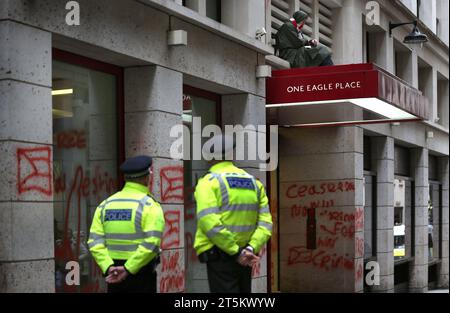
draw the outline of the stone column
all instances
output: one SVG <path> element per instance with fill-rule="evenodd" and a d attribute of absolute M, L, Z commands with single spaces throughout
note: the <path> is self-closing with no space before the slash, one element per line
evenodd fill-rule
<path fill-rule="evenodd" d="M 266 26 L 265 19 L 266 14 L 265 7 L 265 1 L 255 0 L 248 0 L 244 1 L 240 0 L 228 0 L 226 1 L 222 1 L 221 7 L 222 11 L 222 23 L 248 35 L 253 38 L 255 38 L 256 30 Z M 271 38 L 269 30 L 265 37 Z M 270 7 L 268 7 L 269 11 Z"/>
<path fill-rule="evenodd" d="M 361 15 L 362 9 L 362 2 L 357 0 L 345 0 L 342 7 L 337 9 L 333 9 L 333 60 L 335 64 L 344 64 L 363 63 L 363 48 L 362 44 L 363 40 L 362 19 Z M 356 44 L 349 44 L 349 38 L 352 38 L 351 42 Z"/>
<path fill-rule="evenodd" d="M 432 107 L 433 113 L 431 119 L 432 122 L 439 122 L 438 118 L 439 114 L 438 99 L 438 74 L 437 69 L 433 67 L 431 71 L 431 85 L 430 104 Z"/>
<path fill-rule="evenodd" d="M 206 15 L 206 0 L 186 0 L 186 6 L 197 12 L 202 15 Z"/>
<path fill-rule="evenodd" d="M 280 209 L 279 213 L 280 229 L 280 287 L 282 292 L 362 292 L 364 275 L 364 220 L 363 181 L 363 133 L 362 128 L 352 126 L 348 127 L 280 129 L 280 158 L 279 185 Z"/>
<path fill-rule="evenodd" d="M 153 176 L 150 183 L 150 190 L 155 199 L 160 202 L 164 210 L 166 223 L 162 243 L 163 252 L 160 266 L 158 266 L 158 292 L 180 292 L 185 290 L 184 226 L 183 195 L 184 188 L 183 175 L 183 162 L 171 159 L 170 150 L 172 144 L 177 138 L 170 138 L 170 131 L 171 127 L 182 123 L 182 74 L 159 66 L 130 67 L 125 70 L 125 143 L 126 157 L 144 154 L 153 156 Z"/>
<path fill-rule="evenodd" d="M 266 126 L 265 109 L 265 98 L 249 94 L 239 94 L 235 95 L 222 96 L 222 123 L 225 128 L 227 125 L 247 127 L 245 143 L 245 148 L 252 147 L 256 152 L 256 157 L 258 157 L 257 149 L 260 142 L 258 142 L 258 135 L 265 133 L 257 126 L 262 125 Z M 252 292 L 267 292 L 267 248 L 265 247 L 261 250 L 262 256 L 260 263 L 254 266 L 252 276 Z M 246 154 L 246 160 L 234 162 L 238 167 L 242 168 L 261 181 L 266 187 L 266 176 L 267 172 L 260 171 L 259 164 L 264 161 L 258 160 L 248 160 Z M 235 133 L 241 134 L 244 132 L 240 131 Z M 263 143 L 265 148 L 266 143 L 264 139 Z"/>
<path fill-rule="evenodd" d="M 441 263 L 438 267 L 438 286 L 444 288 L 448 288 L 449 284 L 449 157 L 441 157 L 439 160 L 439 179 L 442 185 L 442 214 L 441 216 L 442 238 L 439 239 L 442 240 L 442 249 L 441 254 L 442 256 Z"/>
<path fill-rule="evenodd" d="M 412 80 L 411 84 L 414 88 L 418 89 L 419 87 L 419 76 L 418 57 L 417 52 L 416 50 L 412 50 L 411 54 L 412 60 L 411 58 L 412 68 Z"/>
<path fill-rule="evenodd" d="M 51 33 L 10 20 L 0 20 L 0 177 L 0 292 L 55 292 L 54 259 L 54 236 L 52 172 L 52 109 L 51 88 L 52 84 Z"/>
<path fill-rule="evenodd" d="M 380 286 L 374 286 L 373 290 L 377 292 L 394 292 L 394 258 L 393 254 L 394 244 L 394 236 L 393 232 L 394 222 L 394 140 L 390 137 L 373 137 L 372 143 L 373 159 L 373 164 L 376 164 L 377 180 L 377 211 L 376 252 L 377 258 L 380 268 Z"/>
<path fill-rule="evenodd" d="M 415 225 L 413 225 L 414 236 L 415 242 L 411 243 L 414 245 L 414 261 L 410 267 L 410 280 L 409 284 L 410 292 L 426 292 L 428 289 L 428 210 L 429 192 L 428 169 L 428 149 L 420 148 L 412 149 L 411 167 L 412 166 L 415 183 L 415 213 Z"/>
<path fill-rule="evenodd" d="M 418 16 L 420 16 L 421 21 L 427 25 L 435 34 L 436 32 L 436 19 L 437 15 L 436 8 L 436 0 L 430 0 L 426 1 L 421 1 L 420 5 L 418 8 Z"/>
<path fill-rule="evenodd" d="M 449 1 L 445 0 L 437 0 L 436 6 L 437 16 L 438 20 L 439 18 L 439 24 L 436 30 L 436 32 L 442 41 L 443 40 L 447 45 L 448 47 L 449 43 L 449 16 L 447 13 L 449 9 Z"/>

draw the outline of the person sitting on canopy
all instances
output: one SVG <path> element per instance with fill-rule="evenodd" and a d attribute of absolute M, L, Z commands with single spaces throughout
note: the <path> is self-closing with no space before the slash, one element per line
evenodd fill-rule
<path fill-rule="evenodd" d="M 280 28 L 276 35 L 276 47 L 279 51 L 279 57 L 289 62 L 292 68 L 318 66 L 330 66 L 334 64 L 331 58 L 331 53 L 327 47 L 321 44 L 315 39 L 307 40 L 301 31 L 308 17 L 307 13 L 303 11 L 298 11 L 293 14 L 293 18 L 283 24 Z"/>

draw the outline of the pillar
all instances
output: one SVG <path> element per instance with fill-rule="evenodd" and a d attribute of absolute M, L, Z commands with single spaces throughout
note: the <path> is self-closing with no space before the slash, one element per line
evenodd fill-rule
<path fill-rule="evenodd" d="M 191 9 L 199 13 L 200 14 L 205 16 L 206 14 L 206 0 L 186 0 L 186 6 Z"/>
<path fill-rule="evenodd" d="M 394 292 L 394 257 L 393 253 L 394 245 L 394 235 L 393 231 L 394 223 L 394 140 L 390 137 L 373 137 L 372 140 L 373 161 L 376 167 L 377 177 L 377 211 L 376 249 L 377 261 L 380 267 L 380 285 L 373 288 L 374 292 Z"/>
<path fill-rule="evenodd" d="M 1 20 L 0 25 L 0 175 L 0 248 L 0 292 L 54 292 L 55 288 L 54 268 L 53 199 L 52 176 L 52 109 L 51 88 L 52 84 L 51 33 L 10 20 Z"/>
<path fill-rule="evenodd" d="M 245 147 L 253 146 L 256 152 L 256 157 L 258 157 L 257 149 L 260 142 L 255 147 L 254 143 L 258 140 L 258 134 L 262 134 L 265 132 L 260 128 L 257 127 L 266 125 L 265 112 L 265 98 L 249 94 L 238 94 L 222 96 L 222 123 L 224 128 L 227 125 L 242 125 L 243 127 L 250 126 L 254 126 L 254 130 L 248 129 L 245 141 Z M 261 251 L 262 256 L 260 262 L 253 267 L 252 278 L 252 292 L 267 292 L 267 247 L 265 246 Z M 260 171 L 259 164 L 264 161 L 259 159 L 255 160 L 249 160 L 246 154 L 246 161 L 236 161 L 235 164 L 260 180 L 266 188 L 267 193 L 266 175 L 268 172 Z M 263 143 L 265 148 L 266 143 L 264 139 Z M 252 136 L 255 140 L 249 140 Z M 241 134 L 244 132 L 235 132 Z"/>
<path fill-rule="evenodd" d="M 255 0 L 249 0 L 245 1 L 237 0 L 229 0 L 225 1 L 222 1 L 222 23 L 248 35 L 253 38 L 255 38 L 256 30 L 266 26 L 265 19 L 266 14 L 265 7 L 265 1 Z M 265 37 L 271 38 L 269 30 Z M 268 7 L 269 11 L 270 7 Z"/>
<path fill-rule="evenodd" d="M 279 199 L 280 203 L 279 219 L 280 225 L 280 284 L 281 292 L 362 292 L 364 275 L 364 223 L 363 174 L 363 130 L 358 127 L 351 127 L 280 129 Z"/>
<path fill-rule="evenodd" d="M 153 157 L 153 173 L 150 184 L 150 190 L 155 199 L 160 203 L 164 211 L 166 223 L 162 241 L 162 252 L 161 263 L 158 267 L 158 292 L 180 292 L 185 290 L 184 224 L 183 197 L 183 161 L 171 160 L 170 149 L 172 144 L 177 138 L 170 138 L 170 128 L 176 125 L 182 124 L 182 73 L 158 66 L 145 66 L 125 69 L 125 147 L 126 157 L 144 154 Z"/>
<path fill-rule="evenodd" d="M 414 260 L 410 267 L 410 279 L 409 286 L 410 292 L 426 292 L 428 289 L 428 210 L 429 192 L 428 169 L 428 149 L 420 148 L 416 148 L 412 150 L 411 166 L 412 166 L 415 183 L 415 213 L 415 224 L 412 229 L 413 229 L 415 242 L 411 243 L 414 245 Z"/>
<path fill-rule="evenodd" d="M 361 1 L 353 0 L 344 0 L 342 8 L 333 9 L 333 60 L 335 64 L 345 64 L 362 63 L 364 58 L 363 53 L 363 47 L 361 43 L 363 42 L 363 27 Z M 353 38 L 350 42 L 354 44 L 349 44 L 349 38 Z"/>
<path fill-rule="evenodd" d="M 439 160 L 439 179 L 442 185 L 442 214 L 441 216 L 442 238 L 439 239 L 442 240 L 441 262 L 438 267 L 438 286 L 442 288 L 447 288 L 448 290 L 449 284 L 449 157 L 440 157 Z"/>

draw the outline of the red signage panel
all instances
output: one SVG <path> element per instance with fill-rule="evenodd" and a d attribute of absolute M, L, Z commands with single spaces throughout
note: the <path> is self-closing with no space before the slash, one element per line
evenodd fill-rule
<path fill-rule="evenodd" d="M 345 100 L 364 98 L 378 98 L 405 111 L 424 119 L 428 119 L 429 109 L 428 102 L 421 92 L 393 75 L 388 73 L 372 64 L 353 64 L 349 65 L 342 65 L 322 67 L 299 68 L 277 71 L 273 71 L 272 77 L 267 79 L 266 86 L 266 104 L 280 104 Z"/>

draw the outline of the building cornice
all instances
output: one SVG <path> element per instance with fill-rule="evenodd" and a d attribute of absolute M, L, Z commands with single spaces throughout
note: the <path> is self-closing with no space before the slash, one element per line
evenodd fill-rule
<path fill-rule="evenodd" d="M 449 46 L 443 41 L 424 23 L 404 4 L 399 0 L 395 0 L 391 2 L 393 3 L 393 5 L 397 7 L 401 12 L 402 13 L 412 20 L 416 20 L 418 21 L 418 25 L 422 33 L 426 34 L 431 41 L 439 46 L 444 50 L 449 50 Z"/>

